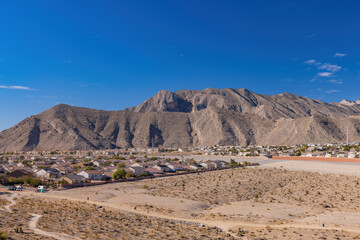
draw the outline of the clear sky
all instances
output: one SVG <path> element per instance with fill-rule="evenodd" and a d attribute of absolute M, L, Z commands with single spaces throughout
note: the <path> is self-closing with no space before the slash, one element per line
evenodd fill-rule
<path fill-rule="evenodd" d="M 119 110 L 139 104 L 162 89 L 173 91 L 183 89 L 228 88 L 245 88 L 261 94 L 274 94 L 289 92 L 329 102 L 340 101 L 344 98 L 352 100 L 359 98 L 360 78 L 360 1 L 322 0 L 271 0 L 226 1 L 210 0 L 150 0 L 60 0 L 46 0 L 20 1 L 0 0 L 0 130 L 4 130 L 29 116 L 34 115 L 60 103 L 107 110 Z"/>

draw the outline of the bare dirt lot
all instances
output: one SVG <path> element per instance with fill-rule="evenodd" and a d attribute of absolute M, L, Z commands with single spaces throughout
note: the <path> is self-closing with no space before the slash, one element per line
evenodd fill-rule
<path fill-rule="evenodd" d="M 96 239 L 100 236 L 104 239 L 122 238 L 127 239 L 144 239 L 148 238 L 167 239 L 228 238 L 237 237 L 248 239 L 360 239 L 360 181 L 359 177 L 334 173 L 326 174 L 304 171 L 290 171 L 285 169 L 288 163 L 282 162 L 267 166 L 241 168 L 187 175 L 111 184 L 60 191 L 51 191 L 44 194 L 23 192 L 15 205 L 11 207 L 15 211 L 24 212 L 22 221 L 26 222 L 30 218 L 29 213 L 42 215 L 38 224 L 39 229 L 50 232 L 61 232 L 84 239 Z M 0 224 L 0 232 L 4 228 Z"/>

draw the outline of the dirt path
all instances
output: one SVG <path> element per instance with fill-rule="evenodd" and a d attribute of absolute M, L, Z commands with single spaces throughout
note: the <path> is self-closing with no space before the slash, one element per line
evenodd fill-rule
<path fill-rule="evenodd" d="M 12 213 L 11 205 L 12 206 L 16 204 L 16 201 L 13 199 L 18 195 L 16 194 L 12 194 L 7 198 L 5 199 L 8 200 L 10 203 L 4 206 L 4 209 L 9 212 Z"/>
<path fill-rule="evenodd" d="M 51 237 L 60 240 L 80 240 L 80 238 L 61 233 L 49 232 L 44 231 L 40 229 L 36 228 L 37 223 L 42 216 L 40 215 L 35 214 L 31 214 L 32 216 L 32 217 L 29 222 L 29 229 L 33 230 L 35 234 L 42 235 L 47 237 Z"/>
<path fill-rule="evenodd" d="M 40 196 L 45 197 L 51 198 L 62 199 L 73 201 L 85 202 L 90 204 L 94 204 L 100 206 L 107 207 L 112 209 L 144 215 L 159 218 L 176 221 L 188 222 L 189 223 L 201 224 L 212 227 L 217 227 L 230 234 L 234 236 L 229 230 L 234 229 L 241 227 L 262 228 L 268 228 L 281 229 L 285 228 L 306 229 L 328 230 L 343 231 L 360 234 L 360 229 L 356 228 L 338 227 L 332 226 L 328 226 L 324 227 L 320 225 L 310 224 L 311 225 L 301 224 L 276 224 L 271 225 L 267 224 L 262 224 L 245 222 L 237 221 L 219 220 L 197 219 L 180 218 L 178 217 L 165 215 L 158 213 L 150 211 L 135 210 L 134 208 L 128 206 L 103 202 L 87 200 L 80 200 L 76 198 L 46 194 Z"/>

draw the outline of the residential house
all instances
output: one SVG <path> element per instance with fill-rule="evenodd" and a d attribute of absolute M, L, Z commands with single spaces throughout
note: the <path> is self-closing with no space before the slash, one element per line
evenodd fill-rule
<path fill-rule="evenodd" d="M 229 163 L 225 161 L 215 160 L 217 161 L 212 161 L 215 165 L 216 163 L 216 168 L 224 168 L 229 166 Z"/>
<path fill-rule="evenodd" d="M 352 153 L 349 153 L 348 156 L 348 158 L 358 158 L 358 154 L 357 156 L 355 152 Z"/>
<path fill-rule="evenodd" d="M 152 168 L 155 168 L 164 172 L 174 172 L 174 170 L 173 170 L 167 166 L 165 165 L 156 165 Z"/>
<path fill-rule="evenodd" d="M 65 175 L 67 176 L 63 176 L 62 179 L 63 179 L 70 184 L 74 184 L 79 183 L 89 182 L 89 180 L 84 177 L 80 175 Z"/>
<path fill-rule="evenodd" d="M 93 162 L 93 165 L 99 167 L 103 165 L 104 163 L 105 162 L 101 160 L 97 160 Z"/>
<path fill-rule="evenodd" d="M 162 169 L 151 167 L 150 167 L 146 169 L 146 173 L 147 172 L 152 175 L 163 174 L 165 173 L 161 170 Z"/>
<path fill-rule="evenodd" d="M 124 169 L 128 172 L 129 172 L 133 173 L 136 176 L 146 173 L 146 169 L 142 167 L 131 167 Z"/>
<path fill-rule="evenodd" d="M 71 173 L 73 173 L 74 170 L 73 169 L 71 166 L 61 165 L 57 166 L 54 166 L 53 168 L 59 171 L 60 174 L 67 175 Z"/>
<path fill-rule="evenodd" d="M 93 180 L 102 180 L 103 178 L 103 172 L 98 170 L 84 170 L 77 174 L 78 175 L 85 177 L 86 179 Z"/>
<path fill-rule="evenodd" d="M 199 170 L 205 168 L 201 165 L 196 164 L 193 164 L 189 165 L 189 168 L 192 170 Z"/>
<path fill-rule="evenodd" d="M 185 169 L 183 166 L 177 163 L 167 163 L 166 165 L 171 169 L 174 171 L 184 171 Z"/>
<path fill-rule="evenodd" d="M 8 176 L 9 177 L 20 177 L 31 176 L 32 174 L 33 173 L 25 169 L 17 169 L 11 172 L 10 173 Z"/>
<path fill-rule="evenodd" d="M 217 165 L 215 163 L 211 162 L 203 162 L 199 164 L 204 167 L 204 168 L 209 170 L 212 169 L 216 169 L 217 167 Z"/>
<path fill-rule="evenodd" d="M 58 177 L 60 173 L 59 171 L 53 168 L 50 168 L 46 169 L 42 169 L 36 172 L 36 176 L 41 178 L 45 178 L 50 179 L 48 178 Z"/>

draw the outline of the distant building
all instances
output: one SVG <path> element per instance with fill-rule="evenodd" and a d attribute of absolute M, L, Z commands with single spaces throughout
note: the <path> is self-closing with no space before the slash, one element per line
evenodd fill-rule
<path fill-rule="evenodd" d="M 93 180 L 102 180 L 103 178 L 103 173 L 101 171 L 95 170 L 85 170 L 77 174 L 78 175 L 85 177 L 86 179 Z"/>
<path fill-rule="evenodd" d="M 61 178 L 63 179 L 70 184 L 74 184 L 79 183 L 89 182 L 89 180 L 84 177 L 80 175 L 67 175 Z"/>

